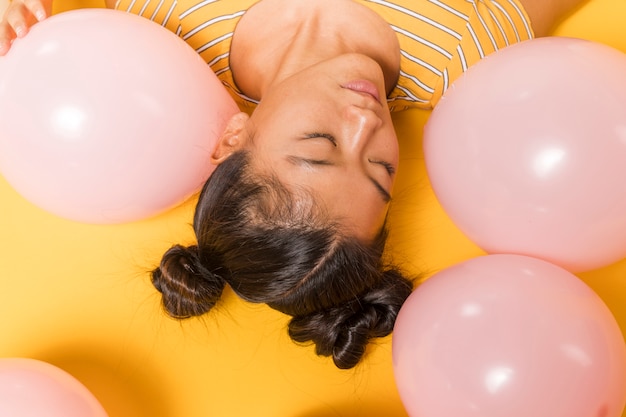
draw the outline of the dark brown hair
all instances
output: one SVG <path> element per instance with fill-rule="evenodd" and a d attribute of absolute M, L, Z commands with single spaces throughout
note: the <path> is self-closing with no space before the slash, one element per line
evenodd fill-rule
<path fill-rule="evenodd" d="M 205 314 L 217 303 L 226 284 L 245 301 L 263 303 L 292 317 L 288 330 L 292 339 L 298 342 L 314 342 L 318 355 L 331 356 L 338 368 L 351 368 L 359 362 L 370 339 L 390 334 L 400 307 L 412 290 L 412 283 L 395 268 L 383 265 L 382 257 L 387 232 L 382 230 L 370 246 L 353 237 L 347 236 L 314 204 L 314 198 L 295 195 L 275 178 L 249 174 L 247 153 L 240 150 L 219 165 L 205 185 L 200 195 L 194 218 L 197 245 L 186 247 L 176 245 L 166 252 L 159 267 L 152 272 L 152 283 L 162 294 L 163 307 L 170 316 L 180 319 Z"/>

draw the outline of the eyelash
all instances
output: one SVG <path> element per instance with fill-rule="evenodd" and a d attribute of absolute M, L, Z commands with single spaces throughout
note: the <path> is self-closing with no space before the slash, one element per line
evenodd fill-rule
<path fill-rule="evenodd" d="M 329 140 L 337 148 L 337 143 L 335 138 L 331 134 L 325 133 L 314 132 L 306 135 L 305 137 L 308 139 L 317 138 L 323 138 Z M 381 165 L 385 168 L 389 175 L 394 175 L 396 171 L 393 165 L 385 161 L 377 161 L 369 160 L 369 162 L 374 163 Z M 320 161 L 315 161 L 318 162 Z"/>
<path fill-rule="evenodd" d="M 319 138 L 323 138 L 329 140 L 333 145 L 333 146 L 337 147 L 337 143 L 335 138 L 331 134 L 314 132 L 314 133 L 307 134 L 305 137 L 308 139 Z"/>
<path fill-rule="evenodd" d="M 391 175 L 395 174 L 395 169 L 392 164 L 389 163 L 385 161 L 375 161 L 369 160 L 369 162 L 378 164 L 383 166 L 387 171 L 389 175 Z"/>

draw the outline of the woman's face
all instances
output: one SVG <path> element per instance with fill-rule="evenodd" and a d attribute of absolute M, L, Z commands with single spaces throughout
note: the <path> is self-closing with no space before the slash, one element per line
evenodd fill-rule
<path fill-rule="evenodd" d="M 252 152 L 252 169 L 274 174 L 289 188 L 310 190 L 323 208 L 350 233 L 364 240 L 371 240 L 383 226 L 398 163 L 398 142 L 386 102 L 384 79 L 380 66 L 364 55 L 348 54 L 317 64 L 282 81 L 265 95 L 245 127 L 254 138 L 247 146 Z"/>

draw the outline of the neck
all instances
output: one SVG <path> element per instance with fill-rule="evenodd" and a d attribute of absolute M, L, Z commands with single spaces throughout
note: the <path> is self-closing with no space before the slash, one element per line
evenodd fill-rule
<path fill-rule="evenodd" d="M 231 49 L 231 66 L 238 86 L 246 95 L 259 100 L 269 88 L 295 73 L 318 63 L 346 53 L 357 53 L 369 56 L 377 62 L 383 71 L 387 92 L 391 91 L 395 85 L 399 69 L 399 48 L 395 34 L 384 20 L 371 10 L 351 0 L 263 0 L 251 8 L 238 24 Z"/>

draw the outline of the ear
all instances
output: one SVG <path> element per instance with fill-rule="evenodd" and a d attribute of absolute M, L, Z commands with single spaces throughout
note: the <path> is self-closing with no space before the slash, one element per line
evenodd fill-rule
<path fill-rule="evenodd" d="M 211 157 L 211 164 L 219 165 L 231 155 L 243 147 L 247 138 L 245 130 L 246 125 L 249 118 L 248 114 L 240 112 L 230 118 L 223 133 L 216 146 Z"/>

